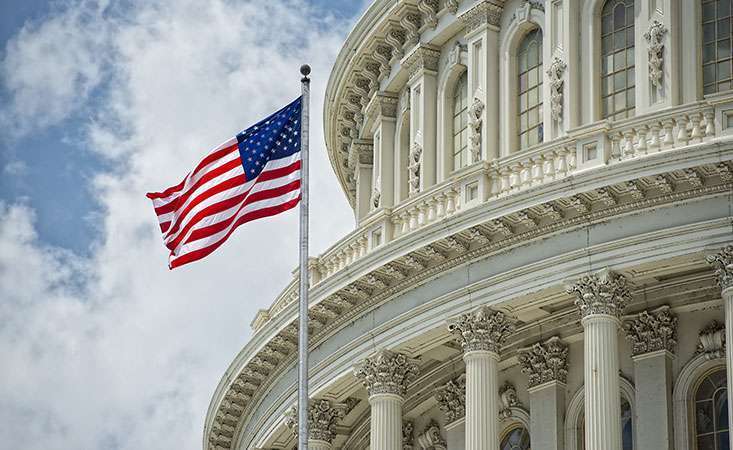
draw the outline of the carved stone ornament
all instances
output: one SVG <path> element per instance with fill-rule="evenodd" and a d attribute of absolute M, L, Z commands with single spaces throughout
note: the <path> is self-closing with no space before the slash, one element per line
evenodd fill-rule
<path fill-rule="evenodd" d="M 619 319 L 631 298 L 625 277 L 606 268 L 596 273 L 587 275 L 581 278 L 575 283 L 567 287 L 567 293 L 576 295 L 575 305 L 579 308 L 582 317 L 598 314 L 611 315 Z"/>
<path fill-rule="evenodd" d="M 458 9 L 460 0 L 445 0 L 444 8 L 450 12 L 452 14 L 456 14 L 456 13 Z"/>
<path fill-rule="evenodd" d="M 510 22 L 518 21 L 521 23 L 528 21 L 531 9 L 536 9 L 544 12 L 544 5 L 541 1 L 537 0 L 525 0 L 515 11 L 510 20 Z"/>
<path fill-rule="evenodd" d="M 501 408 L 499 412 L 499 420 L 504 420 L 512 417 L 512 412 L 511 408 L 520 406 L 520 405 L 514 385 L 507 381 L 499 390 L 499 396 L 501 404 Z"/>
<path fill-rule="evenodd" d="M 466 388 L 465 373 L 455 380 L 451 380 L 441 387 L 437 388 L 434 395 L 439 404 L 440 409 L 445 415 L 446 419 L 446 423 L 451 423 L 464 417 L 465 415 L 465 402 Z"/>
<path fill-rule="evenodd" d="M 347 409 L 347 404 L 331 404 L 330 400 L 323 399 L 319 400 L 313 399 L 309 403 L 307 416 L 309 436 L 310 439 L 332 443 L 336 435 L 335 429 L 337 422 L 345 416 Z M 293 434 L 297 436 L 298 432 L 298 420 L 297 408 L 294 407 L 286 413 L 286 424 Z"/>
<path fill-rule="evenodd" d="M 374 187 L 372 191 L 371 198 L 371 205 L 373 209 L 378 209 L 380 205 L 381 197 L 381 193 L 379 188 L 378 187 Z M 379 185 L 379 183 L 376 184 Z"/>
<path fill-rule="evenodd" d="M 522 367 L 521 371 L 528 376 L 528 387 L 534 387 L 552 381 L 557 381 L 563 383 L 567 383 L 568 365 L 568 346 L 561 341 L 559 337 L 555 336 L 542 343 L 537 343 L 530 347 L 519 351 L 518 358 Z"/>
<path fill-rule="evenodd" d="M 561 120 L 563 112 L 563 97 L 564 83 L 563 76 L 567 66 L 563 60 L 557 56 L 555 56 L 546 72 L 549 78 L 551 105 L 551 115 L 553 120 L 557 121 Z"/>
<path fill-rule="evenodd" d="M 653 85 L 658 88 L 662 86 L 663 66 L 663 51 L 664 49 L 663 38 L 668 29 L 659 21 L 653 20 L 650 25 L 649 30 L 643 35 L 648 45 L 648 56 L 649 78 Z"/>
<path fill-rule="evenodd" d="M 452 49 L 450 50 L 447 61 L 448 66 L 453 66 L 461 63 L 461 55 L 467 52 L 467 47 L 465 44 L 461 44 L 457 40 Z"/>
<path fill-rule="evenodd" d="M 409 382 L 416 378 L 419 373 L 419 369 L 416 361 L 408 358 L 404 355 L 399 353 L 395 353 L 388 350 L 381 350 L 373 356 L 367 358 L 355 369 L 354 374 L 357 379 L 359 379 L 366 388 L 370 396 L 380 394 L 395 394 L 400 396 L 404 396 Z"/>
<path fill-rule="evenodd" d="M 700 331 L 697 349 L 697 353 L 704 354 L 707 360 L 724 358 L 726 345 L 725 338 L 725 326 L 717 321 L 713 321 Z"/>
<path fill-rule="evenodd" d="M 503 7 L 493 1 L 488 0 L 484 0 L 458 17 L 461 22 L 465 25 L 465 32 L 468 34 L 484 26 L 489 25 L 495 27 L 499 27 Z"/>
<path fill-rule="evenodd" d="M 439 5 L 438 4 L 438 0 L 419 0 L 417 6 L 421 14 L 423 23 L 426 27 L 427 26 L 432 29 L 436 29 L 438 22 L 437 13 Z"/>
<path fill-rule="evenodd" d="M 440 50 L 426 45 L 420 45 L 413 50 L 407 57 L 403 65 L 407 70 L 410 79 L 422 71 L 436 72 L 438 69 L 438 64 L 440 56 Z"/>
<path fill-rule="evenodd" d="M 431 420 L 426 427 L 424 432 L 416 438 L 416 442 L 419 448 L 425 450 L 446 450 L 446 442 L 441 435 L 439 425 L 435 420 Z"/>
<path fill-rule="evenodd" d="M 733 287 L 733 245 L 728 245 L 717 253 L 710 255 L 706 257 L 707 262 L 712 265 L 716 275 L 718 284 L 723 291 Z"/>
<path fill-rule="evenodd" d="M 449 330 L 456 338 L 460 342 L 465 353 L 473 351 L 489 351 L 499 354 L 503 343 L 511 332 L 514 330 L 514 324 L 508 319 L 504 313 L 493 310 L 485 305 L 476 310 L 462 315 L 449 324 Z"/>
<path fill-rule="evenodd" d="M 408 180 L 409 194 L 412 195 L 417 194 L 420 190 L 420 177 L 422 158 L 422 147 L 418 142 L 414 142 L 410 148 L 408 168 Z"/>
<path fill-rule="evenodd" d="M 481 155 L 481 142 L 482 120 L 482 115 L 484 108 L 484 104 L 478 97 L 474 97 L 472 105 L 468 108 L 468 120 L 471 131 L 470 140 L 470 150 L 472 157 L 472 162 L 479 162 Z"/>
<path fill-rule="evenodd" d="M 364 140 L 359 139 L 352 141 L 349 151 L 348 160 L 348 164 L 351 169 L 355 168 L 357 164 L 364 165 L 373 165 L 373 142 L 370 140 Z"/>
<path fill-rule="evenodd" d="M 412 450 L 414 441 L 414 424 L 408 421 L 403 423 L 402 428 L 402 446 L 403 450 Z"/>
<path fill-rule="evenodd" d="M 677 317 L 671 313 L 667 305 L 654 311 L 644 311 L 634 318 L 625 323 L 626 335 L 632 346 L 632 356 L 636 356 L 652 352 L 664 350 L 674 353 L 677 342 Z"/>

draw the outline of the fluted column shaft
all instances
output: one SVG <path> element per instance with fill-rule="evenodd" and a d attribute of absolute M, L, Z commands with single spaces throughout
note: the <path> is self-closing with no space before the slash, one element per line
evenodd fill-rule
<path fill-rule="evenodd" d="M 311 450 L 331 450 L 332 448 L 332 444 L 326 441 L 320 440 L 309 439 L 308 442 L 308 449 Z"/>
<path fill-rule="evenodd" d="M 402 408 L 403 398 L 395 394 L 382 393 L 373 395 L 369 397 L 369 402 L 371 407 L 370 446 L 370 450 L 401 450 L 402 442 Z"/>
<path fill-rule="evenodd" d="M 585 426 L 585 450 L 621 450 L 621 445 L 619 368 L 618 347 L 618 331 L 621 323 L 615 316 L 604 314 L 591 314 L 582 319 L 584 330 Z"/>
<path fill-rule="evenodd" d="M 466 413 L 465 417 L 466 443 L 466 450 L 494 450 L 499 448 L 498 433 L 498 423 L 499 403 L 498 392 L 499 388 L 498 377 L 498 369 L 499 355 L 489 351 L 473 351 L 464 353 L 464 360 L 466 364 Z"/>
<path fill-rule="evenodd" d="M 733 285 L 722 290 L 721 296 L 723 300 L 725 312 L 725 325 L 726 347 L 726 370 L 727 384 L 728 406 L 729 428 L 733 425 L 733 396 L 732 392 L 733 386 Z M 729 434 L 729 448 L 733 448 L 733 434 Z"/>

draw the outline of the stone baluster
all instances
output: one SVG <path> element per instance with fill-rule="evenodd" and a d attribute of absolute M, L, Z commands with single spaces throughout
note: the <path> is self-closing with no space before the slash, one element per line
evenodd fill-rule
<path fill-rule="evenodd" d="M 457 204 L 456 200 L 458 193 L 455 188 L 450 188 L 446 194 L 447 198 L 446 211 L 446 216 L 451 216 L 456 212 L 457 208 Z"/>
<path fill-rule="evenodd" d="M 636 129 L 636 133 L 638 137 L 638 143 L 636 147 L 637 152 L 642 156 L 646 155 L 648 147 L 647 137 L 648 130 L 647 126 L 641 126 Z"/>
<path fill-rule="evenodd" d="M 617 161 L 622 159 L 622 154 L 620 144 L 623 136 L 619 133 L 609 133 L 609 139 L 611 143 L 611 159 Z"/>
<path fill-rule="evenodd" d="M 687 145 L 687 144 L 690 139 L 687 129 L 688 124 L 688 120 L 687 115 L 682 115 L 676 120 L 678 127 L 678 133 L 677 140 L 683 143 L 683 145 Z"/>
<path fill-rule="evenodd" d="M 367 389 L 371 408 L 370 435 L 370 450 L 402 450 L 402 406 L 408 384 L 418 376 L 419 370 L 417 363 L 404 355 L 386 350 L 381 350 L 374 355 L 365 359 L 355 369 L 354 374 Z"/>
<path fill-rule="evenodd" d="M 312 450 L 331 450 L 334 438 L 336 437 L 336 424 L 345 416 L 347 408 L 346 404 L 332 404 L 329 400 L 323 399 L 318 400 L 311 399 L 308 406 L 307 423 L 309 435 L 308 438 L 308 448 Z M 298 436 L 297 408 L 293 407 L 286 415 L 286 424 L 294 435 Z"/>
<path fill-rule="evenodd" d="M 401 222 L 402 226 L 400 235 L 404 235 L 406 234 L 410 231 L 409 222 L 409 214 L 407 210 L 403 210 L 399 215 Z"/>
<path fill-rule="evenodd" d="M 584 276 L 567 288 L 568 293 L 576 295 L 575 305 L 579 308 L 584 334 L 585 450 L 621 450 L 619 370 L 618 333 L 621 324 L 620 317 L 630 297 L 625 278 L 607 269 Z"/>
<path fill-rule="evenodd" d="M 437 216 L 436 211 L 437 200 L 435 197 L 431 197 L 426 201 L 427 207 L 427 222 L 430 223 L 436 220 Z"/>
<path fill-rule="evenodd" d="M 466 405 L 465 426 L 466 450 L 494 450 L 499 448 L 499 432 L 498 427 L 499 403 L 498 362 L 499 364 L 501 346 L 514 327 L 508 318 L 501 312 L 495 311 L 485 305 L 476 310 L 460 316 L 449 324 L 449 330 L 462 345 L 466 367 Z"/>
<path fill-rule="evenodd" d="M 436 197 L 436 218 L 443 218 L 446 212 L 446 208 L 447 196 L 441 192 Z"/>
<path fill-rule="evenodd" d="M 419 203 L 417 207 L 418 211 L 418 215 L 417 222 L 420 227 L 421 227 L 427 224 L 427 202 L 423 201 Z"/>
<path fill-rule="evenodd" d="M 623 130 L 622 134 L 624 139 L 624 158 L 630 158 L 634 157 L 635 150 L 634 139 L 634 133 L 633 129 Z"/>
<path fill-rule="evenodd" d="M 552 152 L 555 156 L 557 171 L 556 169 L 557 178 L 561 178 L 567 175 L 568 171 L 567 166 L 567 161 L 565 157 L 565 151 L 563 150 Z"/>
<path fill-rule="evenodd" d="M 409 231 L 413 231 L 418 228 L 418 208 L 415 206 L 413 206 L 408 209 L 409 219 Z"/>
<path fill-rule="evenodd" d="M 519 191 L 521 184 L 521 179 L 522 163 L 516 163 L 511 166 L 510 167 L 509 182 L 511 191 Z"/>
<path fill-rule="evenodd" d="M 733 245 L 728 245 L 718 252 L 707 257 L 707 262 L 714 268 L 718 284 L 721 289 L 721 296 L 723 301 L 725 312 L 725 325 L 726 359 L 727 379 L 728 407 L 729 427 L 733 416 L 733 396 L 732 392 L 733 388 Z M 733 435 L 731 433 L 729 446 L 733 446 Z"/>
<path fill-rule="evenodd" d="M 537 450 L 564 450 L 564 431 L 563 423 L 565 412 L 565 391 L 568 369 L 568 346 L 555 336 L 542 343 L 537 343 L 530 347 L 519 351 L 519 361 L 523 371 L 528 377 L 528 390 L 530 397 L 530 409 L 532 413 L 530 421 L 530 433 L 532 437 L 532 449 Z"/>
<path fill-rule="evenodd" d="M 648 146 L 651 151 L 659 151 L 661 143 L 660 140 L 661 124 L 658 122 L 653 122 L 649 127 L 651 137 L 650 135 Z"/>
<path fill-rule="evenodd" d="M 715 134 L 714 111 L 706 111 L 703 113 L 705 120 L 705 136 L 709 137 L 715 135 Z"/>
<path fill-rule="evenodd" d="M 511 188 L 511 184 L 510 180 L 511 170 L 507 167 L 502 167 L 500 170 L 501 184 L 500 193 L 503 195 L 509 192 Z"/>
<path fill-rule="evenodd" d="M 626 335 L 632 346 L 632 358 L 634 362 L 634 373 L 636 397 L 636 426 L 637 443 L 639 448 L 669 450 L 673 448 L 673 410 L 672 391 L 673 387 L 672 370 L 672 362 L 676 345 L 677 327 L 677 319 L 670 311 L 667 305 L 652 311 L 644 311 L 628 320 L 625 324 Z"/>
<path fill-rule="evenodd" d="M 673 132 L 674 126 L 674 121 L 671 117 L 662 121 L 662 125 L 664 130 L 664 138 L 662 142 L 663 146 L 670 146 L 674 145 L 674 136 Z"/>
<path fill-rule="evenodd" d="M 701 140 L 703 136 L 703 133 L 700 126 L 701 122 L 701 117 L 699 113 L 693 113 L 689 115 L 689 119 L 692 127 L 690 136 L 692 140 L 693 139 Z"/>

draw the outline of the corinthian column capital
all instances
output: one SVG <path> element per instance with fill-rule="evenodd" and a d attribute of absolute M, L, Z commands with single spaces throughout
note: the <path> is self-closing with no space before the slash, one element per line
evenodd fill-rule
<path fill-rule="evenodd" d="M 648 353 L 665 350 L 671 353 L 674 353 L 677 340 L 677 324 L 678 320 L 676 316 L 672 314 L 668 306 L 664 306 L 653 311 L 644 311 L 639 314 L 625 323 L 626 336 L 632 345 L 632 356 L 637 356 Z"/>
<path fill-rule="evenodd" d="M 717 279 L 719 285 L 723 291 L 733 287 L 733 245 L 728 245 L 717 253 L 707 256 L 706 259 L 709 264 L 713 266 Z"/>
<path fill-rule="evenodd" d="M 518 359 L 522 367 L 520 370 L 528 376 L 528 387 L 531 388 L 551 381 L 555 381 L 566 384 L 568 371 L 568 347 L 559 337 L 555 336 L 542 343 L 537 343 L 530 347 L 519 351 Z"/>
<path fill-rule="evenodd" d="M 493 310 L 485 305 L 476 310 L 462 315 L 450 322 L 448 327 L 450 331 L 461 344 L 465 354 L 474 351 L 487 351 L 499 354 L 503 343 L 510 333 L 514 331 L 514 325 L 507 317 L 504 313 Z"/>
<path fill-rule="evenodd" d="M 307 422 L 309 433 L 309 440 L 314 440 L 332 443 L 336 435 L 335 428 L 337 422 L 345 416 L 347 408 L 346 404 L 332 404 L 329 400 L 323 399 L 310 399 L 308 409 Z M 294 435 L 298 435 L 297 408 L 293 407 L 286 415 L 286 424 Z"/>
<path fill-rule="evenodd" d="M 402 354 L 389 351 L 390 350 L 381 350 L 374 355 L 363 360 L 355 369 L 354 374 L 362 383 L 367 389 L 369 396 L 380 394 L 394 394 L 403 397 L 406 391 L 408 383 L 418 376 L 419 372 L 419 368 L 415 360 L 409 358 Z"/>
<path fill-rule="evenodd" d="M 605 268 L 595 273 L 584 276 L 574 283 L 567 286 L 567 292 L 576 296 L 575 304 L 579 309 L 582 318 L 592 315 L 601 314 L 613 316 L 620 320 L 622 314 L 631 297 L 624 276 Z"/>
<path fill-rule="evenodd" d="M 459 377 L 449 381 L 444 385 L 437 388 L 434 395 L 439 404 L 440 409 L 445 415 L 447 425 L 464 417 L 465 415 L 466 387 L 466 383 L 465 374 Z"/>

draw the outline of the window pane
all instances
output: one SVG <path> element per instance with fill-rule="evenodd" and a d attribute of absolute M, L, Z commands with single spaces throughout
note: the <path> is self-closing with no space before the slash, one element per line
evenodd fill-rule
<path fill-rule="evenodd" d="M 717 38 L 720 39 L 724 38 L 728 38 L 730 34 L 730 20 L 731 19 L 728 18 L 718 21 L 717 28 Z"/>
<path fill-rule="evenodd" d="M 717 46 L 717 54 L 719 59 L 726 58 L 730 57 L 731 51 L 731 46 L 730 39 L 726 39 L 718 41 Z"/>
<path fill-rule="evenodd" d="M 635 88 L 630 88 L 632 89 L 627 90 L 627 106 L 630 107 L 634 107 L 635 105 Z"/>
<path fill-rule="evenodd" d="M 623 90 L 626 86 L 626 73 L 622 71 L 622 72 L 618 73 L 614 75 L 614 87 L 615 91 Z"/>
<path fill-rule="evenodd" d="M 725 61 L 717 64 L 717 79 L 720 80 L 725 80 L 730 78 L 731 70 L 731 65 L 730 61 Z"/>
<path fill-rule="evenodd" d="M 623 2 L 619 2 L 613 11 L 614 17 L 614 26 L 615 30 L 619 30 L 625 26 L 626 19 L 625 14 L 626 16 L 626 11 L 625 6 Z"/>
<path fill-rule="evenodd" d="M 621 92 L 614 95 L 614 110 L 617 111 L 621 111 L 625 109 L 626 107 L 626 103 L 625 92 Z"/>
<path fill-rule="evenodd" d="M 715 44 L 709 43 L 711 44 L 705 44 L 703 47 L 703 62 L 704 64 L 715 60 L 716 54 L 715 52 L 716 48 Z"/>
<path fill-rule="evenodd" d="M 717 14 L 718 18 L 722 18 L 730 15 L 730 4 L 729 0 L 718 0 L 717 5 L 718 12 Z"/>
<path fill-rule="evenodd" d="M 710 42 L 715 40 L 715 23 L 709 23 L 704 25 L 703 26 L 703 42 L 706 43 Z"/>
<path fill-rule="evenodd" d="M 703 22 L 715 20 L 716 3 L 712 2 L 707 3 L 703 4 L 702 10 L 702 14 Z"/>
<path fill-rule="evenodd" d="M 708 435 L 706 436 L 702 436 L 698 438 L 698 443 L 697 450 L 719 450 L 715 448 L 714 441 L 714 436 L 712 435 Z"/>
<path fill-rule="evenodd" d="M 624 32 L 616 32 L 614 35 L 614 46 L 615 50 L 620 50 L 625 48 L 626 46 L 626 33 Z"/>

